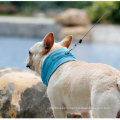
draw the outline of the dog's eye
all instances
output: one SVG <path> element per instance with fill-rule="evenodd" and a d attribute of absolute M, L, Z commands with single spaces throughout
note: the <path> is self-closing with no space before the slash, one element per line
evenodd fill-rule
<path fill-rule="evenodd" d="M 30 56 L 32 54 L 30 50 L 29 53 Z"/>

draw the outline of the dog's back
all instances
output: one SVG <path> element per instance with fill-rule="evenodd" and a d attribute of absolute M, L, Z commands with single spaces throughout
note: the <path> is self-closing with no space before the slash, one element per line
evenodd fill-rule
<path fill-rule="evenodd" d="M 113 68 L 107 65 L 98 63 L 87 63 L 79 61 L 73 61 L 64 64 L 58 68 L 52 76 L 49 82 L 48 88 L 48 92 L 49 98 L 51 98 L 56 95 L 55 102 L 53 99 L 52 102 L 54 101 L 57 105 L 57 102 L 61 103 L 67 107 L 65 108 L 69 111 L 80 111 L 82 112 L 90 110 L 92 106 L 95 115 L 93 116 L 98 117 L 111 117 L 115 116 L 116 111 L 118 112 L 120 109 L 120 95 L 119 90 L 117 86 L 117 81 L 120 77 L 120 72 Z M 113 114 L 110 115 L 110 112 L 113 111 L 113 107 L 115 108 Z M 60 107 L 59 104 L 58 107 Z M 108 111 L 108 113 L 105 112 Z"/>

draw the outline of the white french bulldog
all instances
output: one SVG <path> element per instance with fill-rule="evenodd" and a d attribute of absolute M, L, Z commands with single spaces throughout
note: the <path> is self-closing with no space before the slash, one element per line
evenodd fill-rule
<path fill-rule="evenodd" d="M 120 72 L 112 67 L 104 64 L 98 63 L 88 63 L 81 61 L 70 61 L 63 64 L 57 68 L 50 78 L 47 89 L 47 93 L 53 110 L 54 116 L 57 118 L 63 118 L 67 117 L 67 113 L 74 113 L 78 112 L 81 113 L 82 117 L 89 117 L 89 111 L 92 110 L 93 116 L 96 118 L 113 118 L 120 117 Z M 47 56 L 52 52 L 56 50 L 64 47 L 68 48 L 72 40 L 72 36 L 69 36 L 65 38 L 60 42 L 58 43 L 54 43 L 54 37 L 53 33 L 48 33 L 45 37 L 42 42 L 39 42 L 35 44 L 31 49 L 30 47 L 29 55 L 26 66 L 35 71 L 41 75 L 41 70 L 44 62 Z"/>

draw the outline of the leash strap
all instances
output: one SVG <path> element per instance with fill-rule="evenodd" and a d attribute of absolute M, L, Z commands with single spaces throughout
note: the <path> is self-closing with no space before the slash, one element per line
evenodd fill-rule
<path fill-rule="evenodd" d="M 74 47 L 70 49 L 67 54 L 68 54 L 74 49 L 75 49 L 76 46 L 80 43 L 81 44 L 83 40 L 90 31 L 99 23 L 102 19 L 110 10 L 113 6 L 110 6 L 110 8 L 108 8 L 105 12 L 97 21 L 85 34 L 79 41 L 80 42 L 78 42 L 73 46 Z"/>

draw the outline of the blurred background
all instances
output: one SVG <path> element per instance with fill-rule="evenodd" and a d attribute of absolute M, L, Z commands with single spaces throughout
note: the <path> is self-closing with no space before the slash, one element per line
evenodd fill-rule
<path fill-rule="evenodd" d="M 28 54 L 29 48 L 37 42 L 42 40 L 48 32 L 54 32 L 55 36 L 56 42 L 58 42 L 68 35 L 73 35 L 73 41 L 70 47 L 72 47 L 90 28 L 104 13 L 111 5 L 112 7 L 108 13 L 101 21 L 85 38 L 82 44 L 77 46 L 72 52 L 79 60 L 83 60 L 89 62 L 98 62 L 108 64 L 120 70 L 120 31 L 120 1 L 105 1 L 107 2 L 99 1 L 83 1 L 85 2 L 79 1 L 50 1 L 28 1 L 24 2 L 20 1 L 14 2 L 16 1 L 2 1 L 0 4 L 0 68 L 7 67 L 13 67 L 27 69 L 25 66 L 25 62 Z"/>

